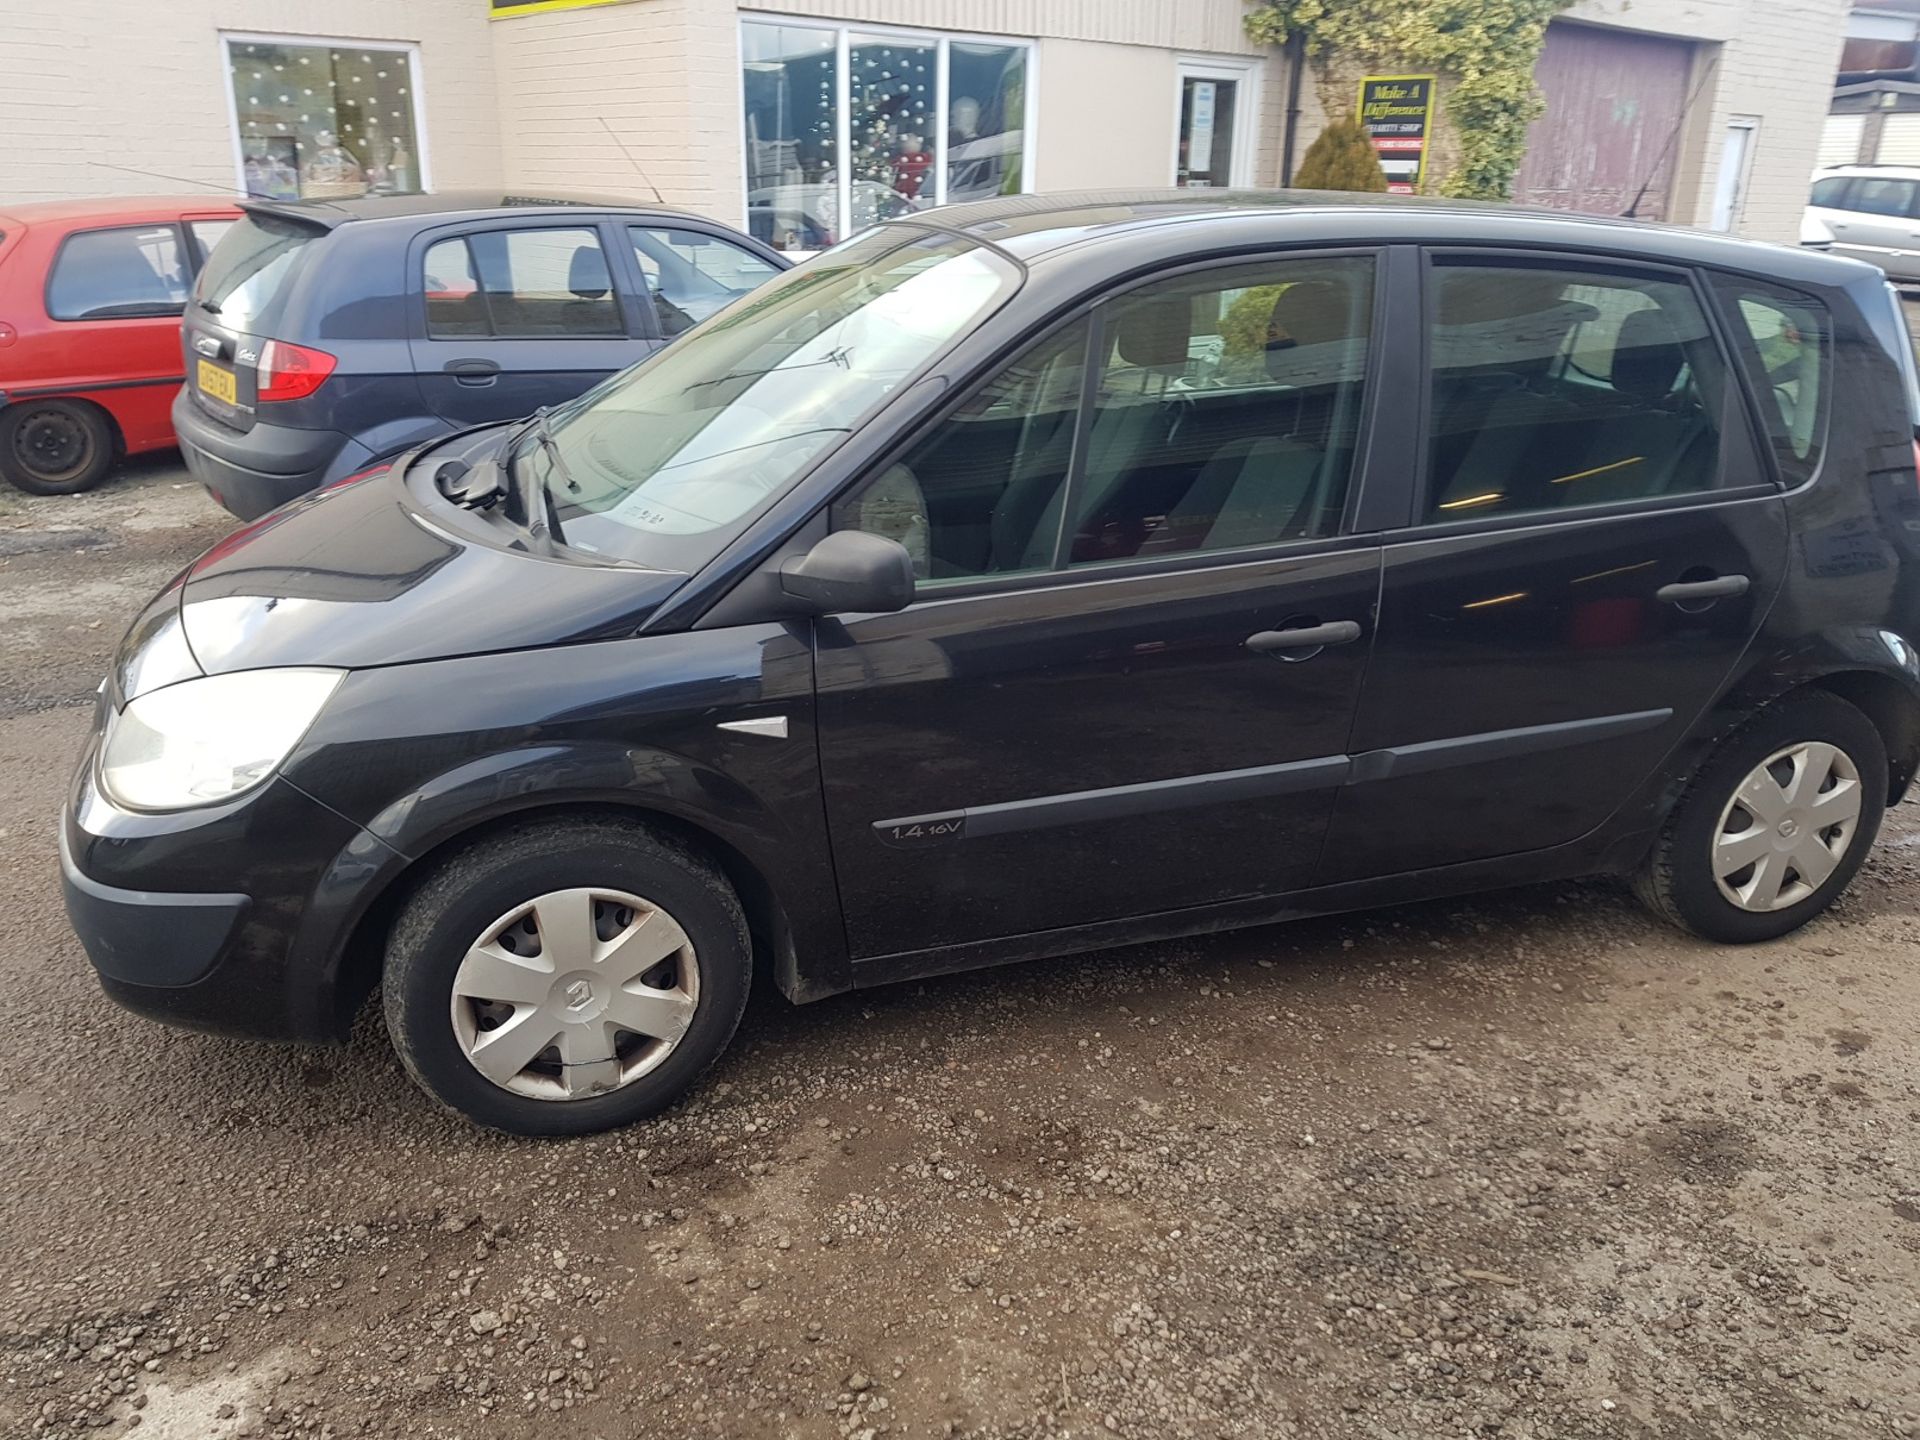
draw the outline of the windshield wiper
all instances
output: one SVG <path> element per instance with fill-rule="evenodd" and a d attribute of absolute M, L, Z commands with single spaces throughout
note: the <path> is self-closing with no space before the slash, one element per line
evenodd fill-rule
<path fill-rule="evenodd" d="M 529 465 L 513 453 L 528 432 L 539 442 L 548 459 L 550 468 L 570 489 L 577 490 L 548 426 L 549 407 L 541 406 L 515 431 L 506 448 L 508 473 L 515 487 L 516 495 L 530 536 L 538 540 L 565 542 L 557 517 L 551 514 L 548 489 L 544 481 L 536 480 Z"/>
<path fill-rule="evenodd" d="M 794 365 L 778 365 L 757 369 L 731 372 L 720 376 L 687 384 L 683 389 L 687 391 L 737 380 L 761 378 L 778 372 L 793 371 L 825 365 L 834 365 L 844 369 L 850 369 L 851 347 L 841 347 L 830 352 L 819 359 Z"/>

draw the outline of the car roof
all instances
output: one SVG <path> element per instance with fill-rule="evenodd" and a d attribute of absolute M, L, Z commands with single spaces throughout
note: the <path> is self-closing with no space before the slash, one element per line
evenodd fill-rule
<path fill-rule="evenodd" d="M 1888 176 L 1895 178 L 1920 178 L 1920 165 L 1868 162 L 1851 162 L 1821 168 L 1813 177 L 1817 180 L 1822 178 L 1865 176 L 1869 177 Z"/>
<path fill-rule="evenodd" d="M 436 220 L 451 216 L 473 218 L 501 214 L 523 215 L 528 212 L 577 210 L 582 208 L 705 219 L 686 210 L 628 197 L 586 192 L 553 192 L 531 193 L 469 190 L 320 201 L 286 201 L 251 199 L 241 203 L 248 212 L 275 215 L 331 230 L 343 224 L 365 221 L 409 219 Z"/>
<path fill-rule="evenodd" d="M 18 226 L 59 225 L 101 221 L 135 223 L 172 217 L 184 213 L 206 213 L 232 211 L 241 203 L 238 197 L 209 194 L 191 195 L 153 195 L 94 197 L 64 200 L 0 204 L 0 219 Z"/>
<path fill-rule="evenodd" d="M 1200 247 L 1206 234 L 1232 232 L 1250 239 L 1350 244 L 1357 242 L 1508 244 L 1569 249 L 1595 248 L 1669 263 L 1705 264 L 1838 286 L 1854 283 L 1873 268 L 1861 262 L 1791 247 L 1670 225 L 1499 203 L 1365 193 L 1298 190 L 1130 190 L 1078 192 L 1002 197 L 899 217 L 887 225 L 933 224 L 993 244 L 1023 261 L 1039 261 L 1100 240 L 1124 249 L 1130 236 L 1146 242 L 1176 226 Z"/>

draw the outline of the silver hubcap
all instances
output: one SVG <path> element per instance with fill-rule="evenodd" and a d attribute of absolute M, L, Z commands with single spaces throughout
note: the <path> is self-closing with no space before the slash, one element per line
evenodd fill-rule
<path fill-rule="evenodd" d="M 685 931 L 663 908 L 623 891 L 585 888 L 550 892 L 516 907 L 495 921 L 468 951 L 454 977 L 451 1007 L 453 1029 L 469 1062 L 492 1083 L 517 1094 L 544 1100 L 578 1099 L 619 1089 L 657 1068 L 685 1035 L 698 1001 L 698 961 Z"/>
<path fill-rule="evenodd" d="M 1846 854 L 1857 829 L 1861 806 L 1861 784 L 1855 764 L 1844 751 L 1824 742 L 1804 742 L 1780 750 L 1750 772 L 1724 809 L 1712 845 L 1712 869 L 1720 891 L 1733 905 L 1759 913 L 1781 910 L 1807 899 L 1830 877 Z"/>

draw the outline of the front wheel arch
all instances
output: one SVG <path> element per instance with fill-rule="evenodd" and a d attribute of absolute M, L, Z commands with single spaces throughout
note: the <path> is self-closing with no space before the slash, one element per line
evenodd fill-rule
<path fill-rule="evenodd" d="M 803 980 L 786 910 L 770 883 L 743 854 L 707 829 L 645 804 L 575 797 L 548 799 L 477 819 L 470 825 L 439 837 L 432 847 L 409 859 L 366 905 L 341 948 L 333 988 L 336 1033 L 344 1034 L 381 980 L 387 937 L 399 913 L 424 881 L 465 851 L 504 831 L 547 822 L 600 816 L 643 825 L 682 843 L 711 862 L 732 887 L 746 916 L 754 946 L 756 980 L 771 979 L 789 998 L 797 1001 L 821 998 L 842 988 Z"/>

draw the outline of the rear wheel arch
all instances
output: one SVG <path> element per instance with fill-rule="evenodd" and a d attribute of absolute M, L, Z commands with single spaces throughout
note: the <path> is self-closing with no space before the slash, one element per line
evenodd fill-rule
<path fill-rule="evenodd" d="M 1869 670 L 1845 670 L 1823 675 L 1787 695 L 1807 690 L 1822 690 L 1855 706 L 1874 724 L 1886 745 L 1890 785 L 1889 804 L 1906 792 L 1920 769 L 1920 694 L 1885 673 Z"/>

